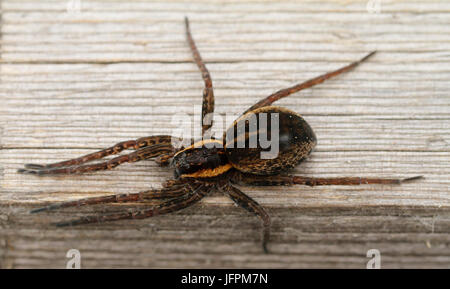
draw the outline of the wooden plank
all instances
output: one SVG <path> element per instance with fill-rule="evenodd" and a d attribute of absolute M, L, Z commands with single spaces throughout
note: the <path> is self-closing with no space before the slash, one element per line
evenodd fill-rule
<path fill-rule="evenodd" d="M 67 1 L 1 1 L 0 114 L 0 268 L 65 268 L 66 252 L 73 248 L 81 251 L 83 268 L 111 267 L 190 268 L 366 268 L 368 249 L 380 249 L 383 268 L 450 268 L 450 180 L 450 103 L 449 92 L 450 3 L 442 1 L 381 1 L 381 13 L 369 13 L 366 1 L 276 2 L 167 1 L 161 2 L 131 1 L 81 1 L 81 11 L 67 11 Z M 193 207 L 167 216 L 138 221 L 127 221 L 62 229 L 53 228 L 49 223 L 99 212 L 113 212 L 141 207 L 141 204 L 112 205 L 63 210 L 49 214 L 29 215 L 29 209 L 50 203 L 112 193 L 130 193 L 154 187 L 173 175 L 171 169 L 159 167 L 151 161 L 123 165 L 111 171 L 79 176 L 39 178 L 17 174 L 16 170 L 26 162 L 46 163 L 63 160 L 100 149 L 120 141 L 155 134 L 180 132 L 180 126 L 190 128 L 195 125 L 201 103 L 202 81 L 185 42 L 183 16 L 190 16 L 192 33 L 212 75 L 215 88 L 218 136 L 236 116 L 262 97 L 280 89 L 344 65 L 375 49 L 379 53 L 352 72 L 276 103 L 301 113 L 315 130 L 320 142 L 311 157 L 292 172 L 310 176 L 364 176 L 401 177 L 424 175 L 424 180 L 399 186 L 323 187 L 241 187 L 269 210 L 273 220 L 271 255 L 263 254 L 259 242 L 259 221 L 249 213 L 233 206 L 232 201 L 216 192 Z M 185 117 L 180 124 L 174 120 L 179 116 Z"/>

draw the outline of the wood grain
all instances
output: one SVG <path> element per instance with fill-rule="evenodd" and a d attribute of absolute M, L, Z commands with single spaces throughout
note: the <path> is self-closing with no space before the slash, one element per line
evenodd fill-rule
<path fill-rule="evenodd" d="M 204 268 L 366 268 L 368 249 L 380 249 L 382 268 L 450 268 L 450 96 L 450 3 L 443 1 L 381 1 L 380 13 L 369 13 L 366 1 L 274 2 L 169 1 L 159 2 L 135 1 L 81 1 L 80 12 L 67 10 L 68 1 L 1 1 L 0 124 L 0 268 L 65 268 L 67 250 L 80 249 L 82 268 Z M 318 138 L 318 146 L 310 158 L 295 169 L 293 173 L 311 176 L 363 176 L 402 177 L 425 175 L 425 180 L 400 186 L 241 188 L 267 208 L 273 219 L 273 232 L 269 255 L 263 254 L 259 242 L 259 221 L 218 193 L 179 213 L 138 221 L 127 221 L 62 229 L 51 227 L 51 222 L 98 212 L 118 211 L 143 206 L 138 204 L 100 206 L 63 210 L 48 214 L 28 215 L 29 209 L 50 203 L 109 193 L 135 192 L 159 185 L 173 174 L 170 169 L 159 167 L 151 161 L 123 165 L 111 171 L 80 176 L 40 178 L 17 174 L 16 170 L 26 163 L 46 163 L 64 160 L 97 150 L 120 141 L 156 134 L 175 132 L 179 124 L 173 122 L 174 116 L 184 115 L 189 117 L 182 125 L 191 126 L 201 107 L 202 80 L 185 40 L 183 21 L 185 15 L 189 17 L 194 38 L 211 74 L 215 88 L 217 114 L 223 116 L 227 113 L 237 115 L 262 98 L 277 90 L 340 67 L 374 50 L 379 50 L 375 56 L 352 72 L 282 100 L 276 103 L 301 113 L 314 129 Z M 232 122 L 232 118 L 217 123 L 217 133 Z"/>

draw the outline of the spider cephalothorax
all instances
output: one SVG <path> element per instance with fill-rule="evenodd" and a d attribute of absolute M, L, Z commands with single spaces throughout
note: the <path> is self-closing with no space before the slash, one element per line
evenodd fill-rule
<path fill-rule="evenodd" d="M 316 144 L 316 137 L 310 126 L 299 114 L 285 108 L 270 106 L 273 102 L 303 89 L 311 87 L 339 74 L 351 70 L 376 52 L 371 52 L 362 59 L 337 70 L 330 72 L 277 92 L 263 99 L 245 111 L 224 133 L 222 140 L 213 139 L 191 142 L 190 146 L 178 148 L 173 147 L 172 137 L 168 135 L 151 136 L 118 143 L 112 147 L 77 158 L 47 165 L 27 164 L 24 169 L 19 169 L 20 173 L 40 175 L 73 174 L 111 169 L 125 162 L 133 162 L 153 158 L 162 166 L 173 164 L 175 178 L 164 183 L 162 189 L 153 189 L 135 193 L 89 198 L 51 205 L 30 211 L 33 213 L 68 207 L 116 202 L 146 202 L 157 199 L 162 200 L 159 205 L 150 205 L 147 209 L 89 216 L 76 220 L 56 223 L 57 226 L 67 226 L 127 219 L 140 219 L 165 214 L 183 209 L 196 203 L 213 190 L 217 190 L 227 195 L 238 205 L 259 216 L 263 224 L 262 236 L 263 248 L 266 253 L 270 229 L 270 217 L 263 207 L 237 188 L 233 184 L 261 186 L 320 185 L 398 184 L 404 181 L 417 179 L 421 176 L 404 179 L 386 179 L 353 177 L 331 178 L 318 178 L 287 175 L 282 173 L 294 167 L 308 155 Z M 214 108 L 214 97 L 211 77 L 199 54 L 190 32 L 189 23 L 186 17 L 185 22 L 187 38 L 195 61 L 201 72 L 205 85 L 203 93 L 202 119 L 211 118 Z M 127 149 L 134 149 L 134 152 L 113 158 L 107 161 L 90 164 L 86 163 L 119 153 Z M 203 135 L 213 124 L 209 121 L 201 122 Z"/>
<path fill-rule="evenodd" d="M 203 141 L 194 142 L 194 144 L 184 149 L 177 152 L 174 156 L 172 161 L 175 171 L 175 178 L 191 178 L 208 179 L 217 177 L 229 171 L 232 167 L 231 163 L 229 162 L 221 141 L 217 140 L 213 140 Z"/>

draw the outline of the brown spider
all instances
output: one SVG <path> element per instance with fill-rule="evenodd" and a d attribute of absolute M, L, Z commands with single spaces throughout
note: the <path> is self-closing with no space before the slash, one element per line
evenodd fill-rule
<path fill-rule="evenodd" d="M 421 176 L 404 179 L 387 179 L 354 177 L 332 178 L 316 178 L 281 174 L 297 165 L 308 155 L 316 144 L 316 137 L 310 126 L 299 114 L 284 108 L 271 106 L 273 102 L 303 89 L 311 87 L 339 74 L 349 71 L 373 55 L 375 51 L 370 53 L 360 60 L 332 72 L 327 73 L 291 87 L 279 91 L 261 100 L 245 111 L 243 115 L 235 121 L 225 133 L 222 140 L 212 139 L 191 142 L 188 147 L 175 148 L 172 144 L 173 137 L 166 135 L 151 136 L 118 143 L 111 147 L 74 159 L 46 165 L 26 164 L 24 169 L 18 169 L 19 173 L 42 175 L 73 174 L 111 169 L 123 163 L 155 158 L 159 165 L 164 166 L 171 164 L 175 169 L 175 178 L 164 183 L 162 189 L 153 189 L 136 193 L 88 198 L 56 204 L 32 210 L 33 213 L 69 207 L 108 203 L 129 202 L 162 199 L 160 204 L 147 209 L 100 215 L 87 216 L 73 221 L 55 223 L 59 227 L 127 219 L 141 219 L 177 211 L 195 204 L 213 190 L 218 190 L 229 196 L 236 204 L 259 216 L 263 222 L 262 239 L 263 248 L 266 253 L 270 229 L 270 217 L 263 207 L 232 184 L 264 186 L 290 186 L 295 184 L 312 186 L 323 185 L 399 184 L 403 182 L 417 179 Z M 214 99 L 212 82 L 209 72 L 204 64 L 191 35 L 188 18 L 185 22 L 187 39 L 195 61 L 201 72 L 205 85 L 203 93 L 202 118 L 202 131 L 203 135 L 211 128 L 212 122 L 205 123 L 205 117 L 210 118 L 214 110 Z M 270 124 L 262 125 L 260 116 L 265 115 L 276 115 L 279 133 L 279 150 L 276 158 L 266 159 L 260 157 L 261 153 L 268 150 L 260 145 L 253 147 L 249 146 L 250 138 L 256 134 L 258 140 L 264 133 L 274 137 L 275 123 L 272 118 Z M 86 163 L 116 154 L 128 148 L 135 149 L 132 153 L 116 157 L 108 161 L 91 164 Z M 252 117 L 256 117 L 256 131 L 248 132 L 244 129 L 251 123 Z M 239 141 L 243 141 L 245 145 L 239 146 Z"/>

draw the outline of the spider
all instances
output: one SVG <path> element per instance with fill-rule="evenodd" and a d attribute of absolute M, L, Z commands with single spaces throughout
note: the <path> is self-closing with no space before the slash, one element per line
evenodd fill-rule
<path fill-rule="evenodd" d="M 69 221 L 54 223 L 60 227 L 128 219 L 142 219 L 178 211 L 193 205 L 214 190 L 221 192 L 231 198 L 237 205 L 258 216 L 262 222 L 262 245 L 264 252 L 268 252 L 267 245 L 270 233 L 270 217 L 266 210 L 254 200 L 240 190 L 234 185 L 267 186 L 281 186 L 304 185 L 311 186 L 334 185 L 389 184 L 397 184 L 418 179 L 422 176 L 400 179 L 367 178 L 359 177 L 321 178 L 289 175 L 285 173 L 294 167 L 308 156 L 317 143 L 316 137 L 311 127 L 299 114 L 285 108 L 272 106 L 273 102 L 299 91 L 321 83 L 330 78 L 351 70 L 374 54 L 374 50 L 361 59 L 337 70 L 324 74 L 288 88 L 277 91 L 248 108 L 225 132 L 222 139 L 203 138 L 197 141 L 190 140 L 190 145 L 178 147 L 173 146 L 175 138 L 169 135 L 156 135 L 118 143 L 108 148 L 73 159 L 45 165 L 27 164 L 18 173 L 40 175 L 75 174 L 112 169 L 123 163 L 130 163 L 153 158 L 161 166 L 170 166 L 174 168 L 174 178 L 164 182 L 161 189 L 152 189 L 135 193 L 111 195 L 87 198 L 55 204 L 33 210 L 29 213 L 34 213 L 70 207 L 109 203 L 136 202 L 148 202 L 159 198 L 161 202 L 146 209 L 88 216 Z M 187 16 L 185 22 L 186 35 L 194 60 L 202 74 L 204 83 L 202 113 L 202 137 L 212 126 L 211 116 L 214 110 L 214 97 L 212 81 L 191 34 Z M 279 132 L 279 151 L 275 158 L 262 158 L 260 154 L 267 150 L 260 145 L 253 147 L 248 146 L 251 136 L 261 137 L 263 133 L 274 136 L 275 127 Z M 131 153 L 115 157 L 107 161 L 90 164 L 86 163 L 119 153 L 127 149 L 135 149 Z M 273 120 L 265 126 L 259 117 L 265 114 L 277 117 L 278 128 Z M 259 120 L 253 133 L 245 130 L 253 118 Z M 242 140 L 247 146 L 236 145 Z"/>

